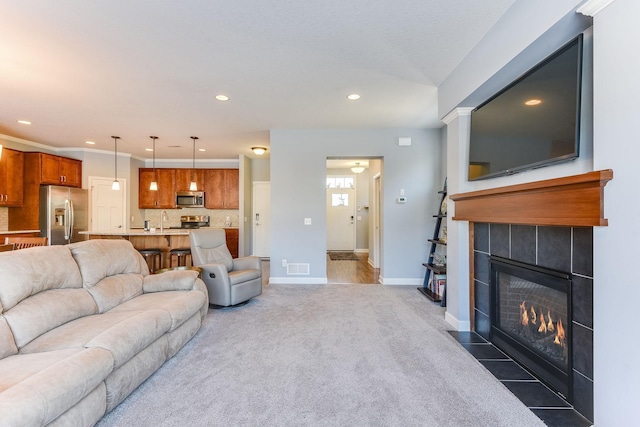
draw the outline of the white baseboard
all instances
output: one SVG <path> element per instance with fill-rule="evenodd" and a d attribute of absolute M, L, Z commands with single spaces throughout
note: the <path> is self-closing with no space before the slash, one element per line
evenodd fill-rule
<path fill-rule="evenodd" d="M 445 314 L 445 321 L 450 324 L 454 327 L 456 331 L 469 331 L 471 330 L 470 325 L 470 321 L 460 321 L 448 311 L 446 311 Z"/>
<path fill-rule="evenodd" d="M 384 285 L 402 285 L 423 286 L 423 278 L 386 278 L 380 277 L 380 282 Z"/>
<path fill-rule="evenodd" d="M 299 277 L 269 277 L 269 284 L 327 284 L 328 282 L 327 277 L 307 277 L 303 278 Z"/>

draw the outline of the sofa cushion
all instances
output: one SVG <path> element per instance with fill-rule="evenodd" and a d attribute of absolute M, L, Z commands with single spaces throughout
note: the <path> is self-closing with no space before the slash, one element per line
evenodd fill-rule
<path fill-rule="evenodd" d="M 113 360 L 109 352 L 100 348 L 86 349 L 80 348 L 24 355 L 16 355 L 0 360 L 0 426 L 11 426 L 44 425 L 54 420 L 93 391 L 113 371 Z"/>
<path fill-rule="evenodd" d="M 0 359 L 16 354 L 17 354 L 18 350 L 12 333 L 10 328 L 4 316 L 0 316 Z"/>
<path fill-rule="evenodd" d="M 84 287 L 91 288 L 106 277 L 121 274 L 132 273 L 148 275 L 148 268 L 142 257 L 129 241 L 121 240 L 98 239 L 96 240 L 88 240 L 67 245 L 71 251 L 73 257 L 76 261 L 82 275 L 82 280 Z"/>
<path fill-rule="evenodd" d="M 89 289 L 89 293 L 93 296 L 101 314 L 122 303 L 143 293 L 143 276 L 140 274 L 130 273 L 128 274 L 120 274 L 106 277 Z"/>
<path fill-rule="evenodd" d="M 43 291 L 53 289 L 82 288 L 82 279 L 77 265 L 66 246 L 44 246 L 0 253 L 0 276 L 2 280 L 2 286 L 0 286 L 0 300 L 4 312 L 8 311 L 24 299 Z"/>
<path fill-rule="evenodd" d="M 202 306 L 207 300 L 204 293 L 196 291 L 167 291 L 165 292 L 149 293 L 139 296 L 120 305 L 111 310 L 109 313 L 129 311 L 140 311 L 152 307 L 157 310 L 161 310 L 166 311 L 171 318 L 171 326 L 170 330 L 173 330 L 200 310 Z"/>
<path fill-rule="evenodd" d="M 38 293 L 24 300 L 3 315 L 12 330 L 16 345 L 20 348 L 39 336 L 63 324 L 81 317 L 97 313 L 97 307 L 93 298 L 85 289 L 54 289 Z"/>
<path fill-rule="evenodd" d="M 109 350 L 112 354 L 114 361 L 114 368 L 117 368 L 168 331 L 172 323 L 171 317 L 166 310 L 148 309 L 144 311 L 135 311 L 113 312 L 84 317 L 65 324 L 38 337 L 19 351 L 24 354 L 84 347 L 88 348 L 97 347 Z"/>

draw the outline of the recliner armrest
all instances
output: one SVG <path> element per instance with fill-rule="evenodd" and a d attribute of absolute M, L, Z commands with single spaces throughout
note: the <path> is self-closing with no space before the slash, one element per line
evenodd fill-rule
<path fill-rule="evenodd" d="M 249 256 L 233 259 L 233 271 L 254 269 L 261 270 L 261 258 L 256 256 Z"/>
<path fill-rule="evenodd" d="M 228 272 L 225 264 L 221 263 L 210 263 L 208 264 L 199 265 L 198 267 L 202 268 L 202 278 L 205 283 L 217 283 L 226 284 L 228 287 L 230 284 Z"/>

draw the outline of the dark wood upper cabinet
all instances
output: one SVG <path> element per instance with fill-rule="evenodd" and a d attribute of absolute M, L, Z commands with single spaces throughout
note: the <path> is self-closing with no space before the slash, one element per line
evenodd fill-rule
<path fill-rule="evenodd" d="M 190 191 L 190 183 L 195 180 L 197 187 L 197 191 L 204 191 L 205 170 L 201 169 L 175 169 L 176 176 L 175 181 L 175 191 Z"/>
<path fill-rule="evenodd" d="M 40 184 L 46 184 L 59 185 L 82 188 L 82 162 L 78 160 L 42 153 L 33 153 L 39 157 L 40 167 Z"/>
<path fill-rule="evenodd" d="M 24 198 L 23 184 L 24 176 L 24 155 L 22 152 L 6 148 L 2 148 L 0 163 L 0 206 L 22 206 Z"/>
<path fill-rule="evenodd" d="M 140 209 L 170 209 L 175 208 L 175 184 L 176 178 L 175 169 L 169 169 L 163 168 L 157 169 L 141 168 L 139 171 L 139 196 L 138 200 Z M 155 191 L 149 189 L 150 183 L 155 179 L 159 189 Z"/>
<path fill-rule="evenodd" d="M 205 207 L 211 209 L 239 209 L 239 169 L 209 169 L 205 171 Z"/>

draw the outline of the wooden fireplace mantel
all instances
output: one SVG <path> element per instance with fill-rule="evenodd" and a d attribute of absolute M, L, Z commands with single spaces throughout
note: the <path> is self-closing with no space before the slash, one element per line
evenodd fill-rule
<path fill-rule="evenodd" d="M 608 169 L 583 174 L 485 190 L 450 195 L 450 199 L 455 202 L 455 214 L 452 219 L 473 222 L 501 223 L 512 224 L 565 226 L 607 226 L 608 222 L 604 215 L 604 187 L 613 177 L 613 171 Z"/>

